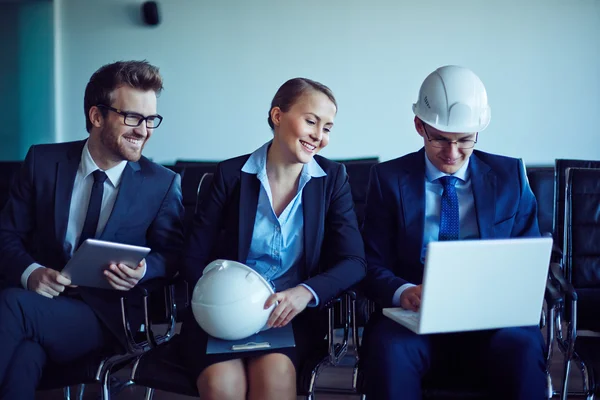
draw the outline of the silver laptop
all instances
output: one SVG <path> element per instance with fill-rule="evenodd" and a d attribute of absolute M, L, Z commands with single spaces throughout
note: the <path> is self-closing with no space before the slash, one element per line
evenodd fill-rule
<path fill-rule="evenodd" d="M 552 247 L 552 238 L 519 238 L 513 239 L 451 241 L 431 242 L 427 249 L 420 312 L 415 312 L 398 308 L 383 308 L 383 314 L 418 334 L 429 334 L 493 329 L 509 327 L 538 325 L 540 319 Z"/>

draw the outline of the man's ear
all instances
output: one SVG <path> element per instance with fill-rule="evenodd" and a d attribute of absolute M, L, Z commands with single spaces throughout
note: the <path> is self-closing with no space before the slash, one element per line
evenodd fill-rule
<path fill-rule="evenodd" d="M 90 121 L 94 127 L 99 128 L 103 126 L 104 121 L 104 117 L 101 112 L 99 108 L 96 106 L 92 106 L 90 109 L 88 114 Z"/>
<path fill-rule="evenodd" d="M 270 112 L 271 122 L 272 120 L 273 125 L 277 127 L 280 125 L 281 121 L 281 117 L 283 113 L 279 107 L 273 107 Z"/>
<path fill-rule="evenodd" d="M 422 120 L 420 120 L 416 115 L 414 118 L 414 122 L 415 128 L 417 132 L 420 136 L 424 138 L 426 137 L 424 128 Z"/>

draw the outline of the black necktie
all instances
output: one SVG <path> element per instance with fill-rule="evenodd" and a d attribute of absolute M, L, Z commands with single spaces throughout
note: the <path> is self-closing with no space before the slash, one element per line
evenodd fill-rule
<path fill-rule="evenodd" d="M 441 211 L 440 216 L 439 239 L 440 241 L 447 240 L 458 240 L 459 236 L 459 211 L 458 198 L 455 186 L 458 180 L 458 178 L 451 176 L 445 176 L 439 179 L 443 186 L 443 192 L 441 198 Z"/>
<path fill-rule="evenodd" d="M 107 178 L 106 172 L 99 170 L 93 171 L 94 183 L 91 192 L 90 199 L 85 220 L 77 249 L 87 238 L 94 238 L 96 233 L 97 228 L 100 215 L 104 188 L 104 183 Z"/>

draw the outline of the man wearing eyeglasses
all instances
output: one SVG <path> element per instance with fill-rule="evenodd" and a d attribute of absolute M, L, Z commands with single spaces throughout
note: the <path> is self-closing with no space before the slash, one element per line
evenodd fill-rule
<path fill-rule="evenodd" d="M 368 295 L 382 307 L 401 307 L 418 312 L 420 306 L 425 250 L 430 241 L 539 236 L 536 202 L 526 178 L 524 166 L 520 160 L 474 150 L 480 132 L 489 125 L 490 109 L 485 88 L 480 79 L 469 69 L 455 66 L 444 66 L 431 73 L 422 84 L 417 103 L 413 105 L 415 130 L 423 139 L 424 147 L 419 151 L 375 166 L 371 171 L 363 231 L 368 268 L 365 286 Z M 525 327 L 456 334 L 418 335 L 378 313 L 374 313 L 365 329 L 362 355 L 369 399 L 422 399 L 422 378 L 463 376 L 468 380 L 477 380 L 500 399 L 530 400 L 546 398 L 546 380 L 543 341 L 539 328 Z M 466 279 L 463 285 L 478 285 Z M 454 293 L 461 295 L 459 285 Z"/>
<path fill-rule="evenodd" d="M 9 199 L 0 216 L 0 272 L 9 287 L 0 291 L 0 399 L 32 399 L 43 370 L 49 363 L 66 364 L 93 352 L 125 342 L 120 309 L 120 293 L 130 290 L 140 282 L 172 273 L 183 241 L 180 176 L 142 156 L 144 146 L 163 119 L 157 112 L 157 98 L 163 87 L 158 69 L 143 60 L 107 64 L 93 74 L 85 89 L 84 106 L 88 138 L 82 141 L 32 146 L 11 189 Z M 117 260 L 104 271 L 104 277 L 114 290 L 76 287 L 60 272 L 82 242 L 89 238 L 150 247 L 152 252 L 138 265 L 124 265 Z M 142 323 L 139 309 L 131 308 L 130 319 Z"/>

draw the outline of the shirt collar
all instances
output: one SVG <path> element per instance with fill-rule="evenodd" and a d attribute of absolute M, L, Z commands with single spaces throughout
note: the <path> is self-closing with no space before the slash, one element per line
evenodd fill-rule
<path fill-rule="evenodd" d="M 272 142 L 271 140 L 252 153 L 242 168 L 242 172 L 252 174 L 256 174 L 259 179 L 266 176 L 266 171 L 267 151 Z M 303 166 L 302 175 L 305 175 L 314 178 L 322 177 L 327 175 L 313 157 L 308 163 Z"/>
<path fill-rule="evenodd" d="M 425 169 L 426 177 L 429 182 L 433 182 L 442 177 L 449 175 L 438 170 L 429 159 L 425 152 Z M 451 175 L 457 178 L 464 182 L 468 181 L 470 177 L 470 173 L 468 167 L 470 161 L 470 157 L 459 170 Z"/>
<path fill-rule="evenodd" d="M 86 141 L 82 151 L 81 161 L 79 166 L 79 170 L 82 174 L 84 179 L 96 170 L 100 169 L 94 161 L 89 151 L 88 142 L 90 141 Z M 116 188 L 119 186 L 125 168 L 127 164 L 127 160 L 123 160 L 122 162 L 111 168 L 105 171 L 104 171 L 112 185 Z"/>

